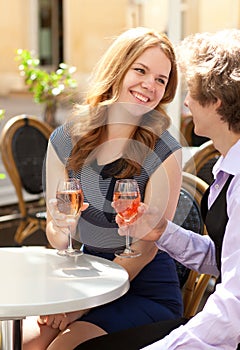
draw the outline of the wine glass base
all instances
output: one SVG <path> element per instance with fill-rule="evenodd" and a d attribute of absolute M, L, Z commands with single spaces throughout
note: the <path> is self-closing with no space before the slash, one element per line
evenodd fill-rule
<path fill-rule="evenodd" d="M 72 250 L 66 250 L 66 254 L 69 256 L 79 256 L 83 255 L 83 252 L 79 250 L 74 249 Z"/>
<path fill-rule="evenodd" d="M 67 250 L 61 250 L 57 251 L 57 254 L 61 256 L 79 256 L 83 255 L 83 252 L 79 250 L 69 250 L 65 249 Z"/>
<path fill-rule="evenodd" d="M 57 253 L 57 255 L 62 256 L 66 256 L 67 255 L 66 250 L 58 250 Z"/>
<path fill-rule="evenodd" d="M 125 248 L 124 250 L 118 250 L 114 252 L 115 256 L 122 258 L 133 258 L 141 256 L 141 252 L 134 250 Z"/>

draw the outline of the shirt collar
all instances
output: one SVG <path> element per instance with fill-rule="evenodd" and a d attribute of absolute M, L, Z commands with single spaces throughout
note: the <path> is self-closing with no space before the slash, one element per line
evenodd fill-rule
<path fill-rule="evenodd" d="M 229 150 L 225 157 L 221 156 L 220 157 L 214 166 L 212 171 L 215 179 L 220 170 L 226 173 L 235 175 L 240 174 L 240 140 L 238 140 Z"/>

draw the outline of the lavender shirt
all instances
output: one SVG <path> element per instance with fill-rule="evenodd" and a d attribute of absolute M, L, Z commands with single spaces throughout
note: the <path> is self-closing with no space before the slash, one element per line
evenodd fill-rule
<path fill-rule="evenodd" d="M 226 228 L 223 243 L 221 260 L 222 264 L 221 266 L 222 282 L 217 285 L 216 290 L 208 299 L 202 311 L 197 314 L 185 325 L 181 326 L 173 331 L 163 339 L 143 348 L 145 350 L 184 350 L 188 349 L 209 350 L 235 350 L 240 342 L 240 139 L 228 152 L 226 156 L 220 158 L 213 168 L 213 172 L 215 180 L 211 187 L 208 202 L 208 206 L 210 207 L 222 189 L 230 173 L 234 175 L 227 192 L 227 212 L 229 219 Z M 174 258 L 180 261 L 189 267 L 198 271 L 218 276 L 219 272 L 216 265 L 214 244 L 208 236 L 200 236 L 190 231 L 185 230 L 170 222 L 165 231 L 159 240 L 156 244 L 161 250 L 165 250 Z"/>

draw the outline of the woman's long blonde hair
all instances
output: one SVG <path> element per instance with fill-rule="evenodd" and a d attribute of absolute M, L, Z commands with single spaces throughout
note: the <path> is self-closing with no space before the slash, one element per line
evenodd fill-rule
<path fill-rule="evenodd" d="M 170 119 L 166 113 L 165 109 L 166 105 L 172 101 L 175 95 L 178 80 L 175 54 L 171 43 L 164 33 L 160 33 L 154 30 L 142 27 L 136 27 L 128 30 L 120 35 L 112 44 L 99 61 L 93 71 L 91 84 L 84 103 L 88 108 L 86 113 L 81 113 L 83 106 L 77 105 L 73 115 L 80 124 L 75 130 L 78 140 L 75 144 L 70 158 L 68 164 L 69 168 L 76 170 L 80 169 L 87 160 L 89 161 L 93 158 L 90 154 L 94 155 L 94 151 L 101 143 L 106 129 L 107 117 L 106 108 L 117 101 L 120 93 L 123 80 L 127 72 L 135 60 L 147 49 L 156 46 L 160 48 L 171 62 L 171 69 L 167 86 L 163 98 L 155 108 L 155 111 L 148 113 L 147 118 L 143 118 L 141 124 L 137 127 L 131 139 L 138 141 L 126 149 L 126 157 L 120 167 L 122 171 L 120 177 L 131 176 L 140 172 L 140 166 L 139 161 L 134 162 L 131 154 L 139 154 L 138 149 L 133 149 L 134 147 L 138 148 L 140 143 L 144 143 L 146 149 L 153 150 L 157 138 L 170 124 Z M 146 155 L 141 149 L 142 162 Z"/>

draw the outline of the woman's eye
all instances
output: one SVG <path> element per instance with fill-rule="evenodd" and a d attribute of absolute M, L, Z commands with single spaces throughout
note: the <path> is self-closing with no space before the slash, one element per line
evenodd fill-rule
<path fill-rule="evenodd" d="M 134 70 L 142 74 L 146 73 L 144 72 L 146 71 L 142 68 L 134 68 Z"/>
<path fill-rule="evenodd" d="M 156 80 L 158 80 L 156 81 L 162 85 L 166 85 L 166 81 L 165 80 L 161 78 L 157 78 Z"/>

